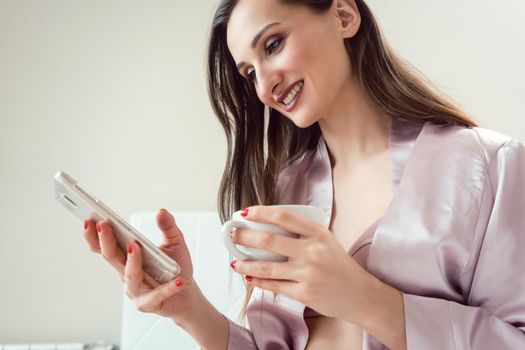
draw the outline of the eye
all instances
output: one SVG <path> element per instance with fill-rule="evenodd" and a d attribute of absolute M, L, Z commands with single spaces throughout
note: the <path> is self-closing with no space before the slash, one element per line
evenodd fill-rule
<path fill-rule="evenodd" d="M 282 47 L 282 44 L 284 40 L 282 36 L 278 35 L 274 35 L 267 40 L 265 44 L 264 50 L 266 55 L 271 55 L 273 54 Z M 256 80 L 256 74 L 254 69 L 247 71 L 246 76 L 247 79 L 253 82 L 257 81 Z"/>
<path fill-rule="evenodd" d="M 253 69 L 248 72 L 247 71 L 247 76 L 249 80 L 254 81 L 256 80 L 256 74 L 254 69 Z"/>
<path fill-rule="evenodd" d="M 265 47 L 265 52 L 270 55 L 272 54 L 279 49 L 283 40 L 280 36 L 273 36 L 267 40 Z"/>

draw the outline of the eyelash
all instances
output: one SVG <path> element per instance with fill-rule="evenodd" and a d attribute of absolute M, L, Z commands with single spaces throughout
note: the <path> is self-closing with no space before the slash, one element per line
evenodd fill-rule
<path fill-rule="evenodd" d="M 269 40 L 271 42 L 265 46 L 264 50 L 266 55 L 271 55 L 274 53 L 280 48 L 283 41 L 283 38 L 279 36 L 278 35 L 276 39 L 275 37 L 277 36 L 272 36 L 267 42 L 267 44 Z M 247 73 L 248 80 L 255 81 L 256 77 L 255 74 L 255 70 L 252 70 Z M 275 38 L 275 41 L 270 39 Z"/>

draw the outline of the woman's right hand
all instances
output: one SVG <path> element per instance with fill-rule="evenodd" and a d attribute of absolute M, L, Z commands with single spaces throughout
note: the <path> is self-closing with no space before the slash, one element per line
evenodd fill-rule
<path fill-rule="evenodd" d="M 90 220 L 84 221 L 84 236 L 91 250 L 102 255 L 107 262 L 115 269 L 126 286 L 126 292 L 139 311 L 158 314 L 176 320 L 184 318 L 191 312 L 192 298 L 201 293 L 195 293 L 198 288 L 193 279 L 193 268 L 190 255 L 182 233 L 176 225 L 174 218 L 167 210 L 161 209 L 157 214 L 156 219 L 157 225 L 164 235 L 164 242 L 158 247 L 178 263 L 181 269 L 181 274 L 171 281 L 155 287 L 146 284 L 142 267 L 142 248 L 137 242 L 131 242 L 128 246 L 127 253 L 118 247 L 111 225 L 108 221 L 101 221 L 96 224 Z"/>

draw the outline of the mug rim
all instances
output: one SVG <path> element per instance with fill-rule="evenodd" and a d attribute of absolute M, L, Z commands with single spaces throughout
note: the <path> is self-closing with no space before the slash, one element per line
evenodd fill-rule
<path fill-rule="evenodd" d="M 307 216 L 312 215 L 316 216 L 321 215 L 319 224 L 323 224 L 323 219 L 326 215 L 326 211 L 325 208 L 318 206 L 298 204 L 278 204 L 274 205 L 266 205 L 272 207 L 289 208 L 290 210 L 299 209 L 303 209 L 307 212 L 303 214 Z M 247 220 L 243 217 L 242 217 L 241 213 L 243 209 L 235 211 L 231 216 L 229 220 L 235 219 L 238 220 Z"/>
<path fill-rule="evenodd" d="M 324 211 L 324 208 L 317 206 L 302 204 L 277 204 L 273 205 L 265 205 L 263 206 L 274 207 L 280 207 L 299 208 L 315 209 L 319 209 Z M 241 209 L 234 212 L 239 212 L 244 210 L 245 209 Z"/>

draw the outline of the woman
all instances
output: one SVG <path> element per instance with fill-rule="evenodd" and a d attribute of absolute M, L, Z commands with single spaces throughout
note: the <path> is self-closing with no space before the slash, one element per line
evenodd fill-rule
<path fill-rule="evenodd" d="M 156 220 L 166 239 L 161 248 L 181 264 L 183 273 L 174 282 L 152 289 L 143 284 L 139 244 L 129 244 L 127 255 L 117 249 L 109 223 L 85 222 L 85 235 L 92 249 L 100 253 L 117 269 L 138 309 L 172 318 L 177 325 L 185 329 L 204 349 L 381 349 L 513 349 L 525 347 L 525 278 L 520 270 L 525 242 L 525 186 L 519 182 L 525 175 L 525 148 L 517 140 L 476 126 L 472 121 L 402 63 L 384 42 L 371 13 L 362 0 L 222 0 L 214 18 L 209 46 L 209 88 L 213 108 L 226 132 L 229 152 L 218 201 L 222 221 L 228 219 L 233 211 L 246 207 L 242 214 L 250 220 L 273 223 L 300 235 L 298 239 L 236 229 L 232 234 L 236 243 L 268 250 L 288 256 L 287 262 L 233 261 L 231 267 L 247 277 L 248 287 L 245 307 L 251 331 L 226 319 L 207 301 L 192 278 L 192 264 L 184 239 L 170 214 L 161 209 Z M 308 204 L 323 207 L 327 213 L 326 226 L 317 225 L 295 214 L 265 205 L 278 203 Z"/>

